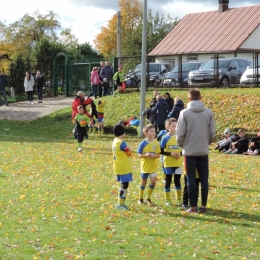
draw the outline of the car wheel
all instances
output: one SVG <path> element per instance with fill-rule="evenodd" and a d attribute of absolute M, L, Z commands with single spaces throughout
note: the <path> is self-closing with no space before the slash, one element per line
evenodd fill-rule
<path fill-rule="evenodd" d="M 228 77 L 223 77 L 220 82 L 220 85 L 225 87 L 229 86 L 229 81 Z"/>

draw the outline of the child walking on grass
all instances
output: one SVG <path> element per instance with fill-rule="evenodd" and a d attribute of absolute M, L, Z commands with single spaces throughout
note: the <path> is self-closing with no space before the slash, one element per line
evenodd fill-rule
<path fill-rule="evenodd" d="M 82 144 L 84 137 L 87 132 L 87 128 L 88 122 L 87 124 L 88 118 L 86 114 L 84 114 L 84 109 L 82 105 L 79 105 L 78 108 L 78 112 L 74 118 L 73 121 L 74 125 L 76 122 L 77 126 L 77 133 L 78 147 L 78 151 L 81 152 L 82 150 Z"/>
<path fill-rule="evenodd" d="M 167 206 L 173 206 L 170 195 L 170 186 L 174 176 L 175 191 L 176 195 L 176 200 L 177 206 L 181 206 L 182 204 L 181 180 L 182 169 L 183 159 L 181 155 L 181 149 L 178 144 L 176 140 L 176 136 L 175 132 L 177 121 L 175 118 L 170 118 L 166 120 L 166 128 L 169 132 L 162 139 L 160 145 L 161 149 L 161 153 L 164 157 L 164 165 L 166 177 L 165 184 L 165 202 Z"/>
<path fill-rule="evenodd" d="M 115 173 L 117 177 L 117 181 L 121 183 L 121 186 L 119 190 L 118 197 L 118 202 L 116 206 L 116 209 L 121 210 L 129 210 L 129 207 L 125 205 L 125 201 L 130 180 L 131 182 L 132 180 L 132 168 L 131 163 L 129 158 L 132 154 L 131 150 L 127 145 L 124 140 L 125 136 L 125 131 L 123 126 L 121 125 L 115 125 L 113 129 L 113 132 L 115 136 L 112 146 L 113 157 L 113 161 L 114 173 Z"/>
<path fill-rule="evenodd" d="M 160 155 L 160 147 L 159 142 L 155 139 L 156 135 L 155 127 L 151 123 L 143 128 L 143 132 L 146 137 L 140 144 L 137 151 L 141 160 L 141 182 L 139 192 L 139 197 L 138 204 L 142 204 L 144 203 L 150 206 L 154 206 L 156 204 L 151 201 L 151 196 L 155 186 L 157 177 L 158 159 Z M 144 192 L 147 182 L 148 177 L 150 178 L 150 182 L 146 197 L 144 201 Z"/>

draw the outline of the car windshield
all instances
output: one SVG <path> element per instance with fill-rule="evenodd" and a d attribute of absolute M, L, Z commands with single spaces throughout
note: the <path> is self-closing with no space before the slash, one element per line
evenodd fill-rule
<path fill-rule="evenodd" d="M 217 60 L 211 60 L 202 67 L 203 71 L 205 69 L 215 69 L 213 68 L 217 66 L 216 61 Z M 230 60 L 219 60 L 219 66 L 220 70 L 222 68 L 227 68 L 230 62 Z"/>
<path fill-rule="evenodd" d="M 200 66 L 200 63 L 183 63 L 182 66 L 182 71 L 185 72 L 189 72 L 194 70 L 198 70 Z M 179 70 L 179 65 L 178 65 L 176 66 L 175 66 L 171 72 L 171 73 L 175 73 L 173 72 L 177 73 Z"/>

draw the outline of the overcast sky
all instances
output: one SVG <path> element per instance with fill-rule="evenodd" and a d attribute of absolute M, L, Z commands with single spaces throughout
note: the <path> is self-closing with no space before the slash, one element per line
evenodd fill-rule
<path fill-rule="evenodd" d="M 42 14 L 46 14 L 47 10 L 51 10 L 59 15 L 62 27 L 72 29 L 72 33 L 79 39 L 79 43 L 89 42 L 92 46 L 96 34 L 100 33 L 100 28 L 106 25 L 108 21 L 119 10 L 118 5 L 118 0 L 65 0 L 61 1 L 57 0 L 34 1 L 28 0 L 19 1 L 15 0 L 8 0 L 1 4 L 0 21 L 5 23 L 7 25 L 21 19 L 25 13 L 31 14 L 37 10 Z M 203 0 L 199 1 L 195 0 L 187 0 L 183 1 L 175 0 L 147 0 L 149 9 L 151 9 L 154 14 L 157 10 L 161 14 L 167 15 L 170 14 L 172 18 L 178 17 L 180 18 L 184 17 L 187 13 L 191 13 L 216 10 L 218 9 L 218 0 Z M 229 0 L 229 7 L 231 8 L 252 5 L 256 5 L 260 4 L 259 0 Z"/>

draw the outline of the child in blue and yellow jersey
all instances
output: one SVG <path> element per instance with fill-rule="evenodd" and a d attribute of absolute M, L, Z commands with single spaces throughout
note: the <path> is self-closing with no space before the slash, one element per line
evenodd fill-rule
<path fill-rule="evenodd" d="M 115 137 L 112 146 L 113 157 L 113 161 L 114 173 L 116 174 L 118 183 L 119 182 L 121 182 L 121 186 L 119 190 L 118 199 L 118 203 L 116 206 L 117 209 L 122 210 L 128 210 L 129 208 L 125 205 L 125 201 L 128 187 L 129 186 L 129 182 L 132 181 L 132 168 L 129 157 L 129 156 L 133 155 L 131 150 L 124 141 L 125 133 L 124 127 L 121 125 L 115 125 L 113 129 L 113 130 Z"/>
<path fill-rule="evenodd" d="M 181 188 L 181 184 L 180 179 L 181 179 L 183 159 L 181 155 L 181 149 L 178 144 L 176 140 L 175 130 L 176 128 L 177 120 L 173 118 L 166 119 L 165 125 L 169 132 L 162 139 L 160 145 L 161 149 L 161 153 L 164 157 L 164 165 L 166 177 L 165 184 L 165 202 L 168 207 L 173 205 L 171 201 L 170 194 L 170 187 L 172 179 L 174 175 L 174 182 L 175 186 L 176 196 L 177 205 L 180 206 L 182 205 L 181 196 L 182 198 Z"/>
<path fill-rule="evenodd" d="M 106 101 L 105 99 L 100 99 L 98 102 L 97 108 L 98 122 L 98 134 L 104 133 L 104 113 Z"/>
<path fill-rule="evenodd" d="M 78 151 L 81 152 L 82 150 L 82 144 L 85 134 L 87 133 L 88 117 L 84 112 L 84 110 L 83 105 L 79 105 L 78 108 L 78 112 L 74 118 L 73 121 L 74 125 L 76 122 L 77 126 L 77 133 L 78 147 Z"/>
<path fill-rule="evenodd" d="M 160 158 L 161 168 L 163 176 L 163 180 L 165 183 L 166 176 L 164 170 L 164 162 L 163 155 L 161 155 Z M 165 130 L 161 130 L 158 134 L 157 137 L 157 141 L 160 142 L 162 140 L 163 136 L 167 134 L 168 132 L 166 129 Z"/>
<path fill-rule="evenodd" d="M 141 204 L 145 203 L 149 205 L 149 206 L 153 206 L 155 205 L 150 199 L 154 188 L 155 186 L 157 177 L 158 159 L 160 155 L 160 147 L 159 142 L 155 139 L 156 135 L 155 127 L 151 124 L 148 125 L 143 128 L 143 132 L 146 137 L 146 139 L 145 139 L 140 143 L 137 151 L 139 155 L 139 158 L 141 158 L 141 182 L 139 192 L 139 198 L 138 203 Z M 150 182 L 145 201 L 144 199 L 143 199 L 145 187 L 146 186 L 148 177 L 150 178 Z"/>

